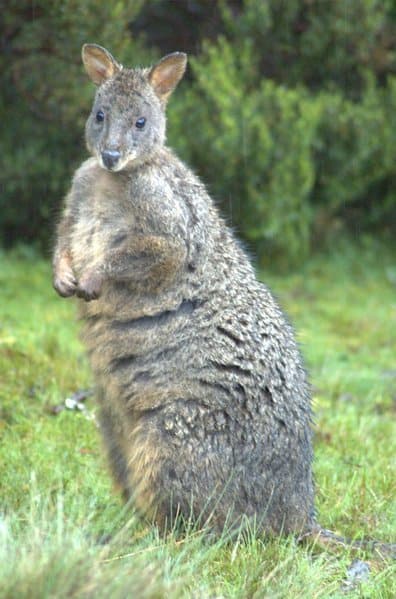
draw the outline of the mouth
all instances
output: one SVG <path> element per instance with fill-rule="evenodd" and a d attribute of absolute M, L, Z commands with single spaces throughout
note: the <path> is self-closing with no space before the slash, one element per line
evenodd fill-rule
<path fill-rule="evenodd" d="M 99 163 L 101 167 L 102 168 L 107 171 L 110 172 L 117 172 L 120 170 L 122 170 L 122 165 L 118 164 L 110 166 L 105 165 L 103 162 L 103 160 L 99 159 Z"/>

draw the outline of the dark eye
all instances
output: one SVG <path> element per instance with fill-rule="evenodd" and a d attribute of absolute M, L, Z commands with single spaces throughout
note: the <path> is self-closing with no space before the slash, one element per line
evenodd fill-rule
<path fill-rule="evenodd" d="M 99 123 L 104 121 L 105 116 L 103 111 L 101 110 L 99 110 L 96 114 L 96 122 L 98 122 Z"/>
<path fill-rule="evenodd" d="M 141 117 L 137 119 L 135 123 L 136 128 L 141 129 L 143 129 L 145 125 L 146 121 L 145 117 Z"/>

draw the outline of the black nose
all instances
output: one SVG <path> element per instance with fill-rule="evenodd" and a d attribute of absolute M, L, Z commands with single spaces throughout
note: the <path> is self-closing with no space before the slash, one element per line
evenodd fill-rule
<path fill-rule="evenodd" d="M 116 164 L 120 158 L 121 154 L 118 150 L 104 150 L 101 155 L 104 165 L 109 169 L 113 168 Z"/>

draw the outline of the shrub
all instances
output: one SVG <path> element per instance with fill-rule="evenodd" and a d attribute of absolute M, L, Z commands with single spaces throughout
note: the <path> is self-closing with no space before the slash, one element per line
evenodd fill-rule
<path fill-rule="evenodd" d="M 312 213 L 308 198 L 314 183 L 314 167 L 312 155 L 320 112 L 316 101 L 311 99 L 303 89 L 289 89 L 270 80 L 258 78 L 250 91 L 241 73 L 252 63 L 251 46 L 247 43 L 242 54 L 237 55 L 223 37 L 216 46 L 210 45 L 206 47 L 203 59 L 193 61 L 195 81 L 192 90 L 187 90 L 173 117 L 175 121 L 170 128 L 175 143 L 192 164 L 197 165 L 205 180 L 210 181 L 215 196 L 222 200 L 229 212 L 231 222 L 237 225 L 258 251 L 267 249 L 274 258 L 282 250 L 285 238 L 291 255 L 307 250 Z"/>
<path fill-rule="evenodd" d="M 21 240 L 47 246 L 51 228 L 49 224 L 69 184 L 73 171 L 84 155 L 83 129 L 93 93 L 92 87 L 84 73 L 80 58 L 80 50 L 83 42 L 92 41 L 107 45 L 122 60 L 133 62 L 142 60 L 145 54 L 141 45 L 128 39 L 127 23 L 139 9 L 141 2 L 98 3 L 94 0 L 63 0 L 59 2 L 40 0 L 36 2 L 11 0 L 2 12 L 3 24 L 3 51 L 0 61 L 3 80 L 0 108 L 3 114 L 7 114 L 7 121 L 1 132 L 1 150 L 3 161 L 0 177 L 0 237 L 5 245 Z"/>
<path fill-rule="evenodd" d="M 388 47 L 387 32 L 391 31 L 390 4 L 367 0 L 363 2 L 323 2 L 262 3 L 257 0 L 246 0 L 240 13 L 223 2 L 224 36 L 205 44 L 200 56 L 192 60 L 193 84 L 178 102 L 171 131 L 173 143 L 204 177 L 231 215 L 241 232 L 263 261 L 283 260 L 292 263 L 302 259 L 315 243 L 329 237 L 353 215 L 354 226 L 365 228 L 378 224 L 387 227 L 395 208 L 396 192 L 394 185 L 396 168 L 392 126 L 395 122 L 395 97 L 394 56 Z M 329 47 L 330 39 L 338 41 L 335 47 Z M 375 55 L 382 52 L 382 61 Z"/>
<path fill-rule="evenodd" d="M 191 56 L 188 85 L 182 84 L 169 105 L 169 143 L 201 174 L 237 229 L 264 262 L 292 263 L 303 259 L 317 242 L 329 238 L 341 227 L 390 229 L 395 226 L 396 170 L 394 135 L 396 112 L 396 57 L 393 46 L 396 33 L 396 12 L 392 0 L 288 0 L 222 0 L 217 4 L 196 0 L 186 3 L 166 3 L 156 0 L 103 4 L 93 0 L 64 0 L 54 3 L 11 0 L 3 11 L 3 53 L 0 59 L 4 82 L 0 99 L 0 109 L 7 112 L 7 127 L 1 127 L 2 161 L 0 206 L 0 235 L 6 245 L 20 239 L 48 244 L 49 223 L 84 152 L 82 131 L 93 90 L 82 69 L 79 53 L 82 43 L 93 40 L 107 47 L 125 64 L 146 64 L 163 51 L 201 49 L 197 56 Z M 186 35 L 194 27 L 194 35 Z"/>

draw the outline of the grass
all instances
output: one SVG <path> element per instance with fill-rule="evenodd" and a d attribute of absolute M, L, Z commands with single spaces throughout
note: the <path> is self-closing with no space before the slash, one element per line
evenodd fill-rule
<path fill-rule="evenodd" d="M 0 254 L 0 598 L 109 597 L 283 598 L 344 597 L 341 585 L 353 557 L 346 549 L 336 554 L 296 545 L 293 539 L 259 539 L 252 534 L 231 543 L 211 542 L 192 532 L 184 538 L 160 537 L 157 531 L 136 520 L 112 490 L 95 424 L 81 413 L 65 410 L 55 416 L 50 409 L 77 390 L 91 387 L 90 376 L 83 349 L 79 344 L 73 302 L 60 300 L 51 289 L 49 264 L 26 250 Z M 395 540 L 395 420 L 396 376 L 395 355 L 396 301 L 395 297 L 396 269 L 391 250 L 383 245 L 362 240 L 357 248 L 345 242 L 328 254 L 314 258 L 296 273 L 285 276 L 268 273 L 264 276 L 296 326 L 312 382 L 315 407 L 315 466 L 318 518 L 322 525 L 352 537 L 367 536 L 384 540 Z M 371 561 L 371 574 L 367 582 L 348 593 L 349 597 L 390 598 L 396 596 L 395 568 L 391 563 Z M 89 411 L 95 410 L 92 398 L 86 402 Z"/>

